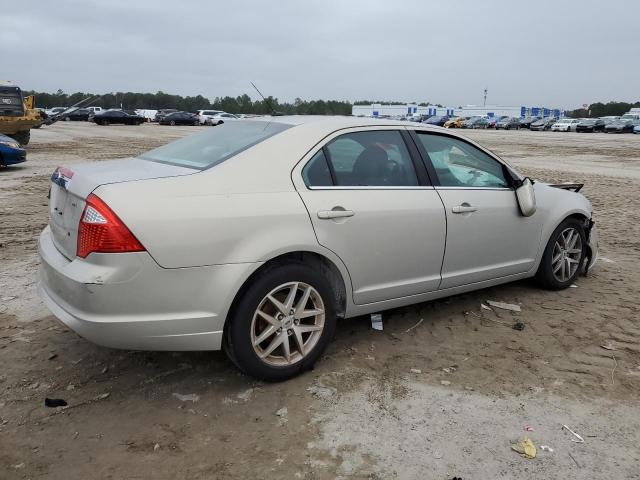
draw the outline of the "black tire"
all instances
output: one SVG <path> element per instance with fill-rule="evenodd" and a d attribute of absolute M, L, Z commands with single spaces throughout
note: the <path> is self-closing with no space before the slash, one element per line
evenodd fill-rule
<path fill-rule="evenodd" d="M 108 126 L 110 123 L 110 121 L 108 120 L 102 120 L 101 125 L 106 126 Z"/>
<path fill-rule="evenodd" d="M 316 269 L 300 262 L 291 262 L 269 267 L 259 274 L 237 300 L 227 322 L 223 347 L 228 356 L 238 368 L 246 374 L 261 380 L 272 382 L 284 381 L 312 368 L 334 335 L 336 323 L 334 296 L 331 285 L 327 278 Z M 253 316 L 267 294 L 279 286 L 293 281 L 306 283 L 314 288 L 320 296 L 324 305 L 324 326 L 318 341 L 305 356 L 295 363 L 284 366 L 270 365 L 259 358 L 251 342 L 251 332 Z"/>
<path fill-rule="evenodd" d="M 15 140 L 21 145 L 24 146 L 28 145 L 28 144 L 30 140 L 30 132 L 31 131 L 27 130 L 25 131 L 21 131 L 14 134 L 8 135 L 11 137 Z"/>
<path fill-rule="evenodd" d="M 546 246 L 540 265 L 536 274 L 536 279 L 542 287 L 552 290 L 559 290 L 567 288 L 574 283 L 576 279 L 581 273 L 587 249 L 586 236 L 583 223 L 575 218 L 567 218 L 554 230 Z M 575 271 L 569 278 L 564 281 L 559 280 L 553 273 L 552 261 L 555 244 L 559 239 L 561 234 L 568 228 L 574 228 L 580 236 L 581 244 L 581 251 L 577 267 Z"/>

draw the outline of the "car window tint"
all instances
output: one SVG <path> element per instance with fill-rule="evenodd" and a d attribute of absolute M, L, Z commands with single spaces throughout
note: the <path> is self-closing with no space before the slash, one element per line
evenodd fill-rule
<path fill-rule="evenodd" d="M 440 185 L 450 187 L 483 187 L 508 188 L 508 183 L 505 178 L 504 171 L 501 164 L 484 152 L 461 140 L 447 136 L 422 133 L 418 132 L 418 137 L 426 151 L 436 172 Z"/>
<path fill-rule="evenodd" d="M 400 132 L 394 131 L 378 130 L 380 131 L 357 132 L 343 135 L 330 142 L 327 146 L 337 185 L 342 186 L 418 186 L 418 179 L 410 156 Z"/>
<path fill-rule="evenodd" d="M 323 150 L 319 150 L 305 166 L 302 173 L 305 184 L 310 187 L 328 186 L 332 186 L 333 183 L 327 161 L 325 156 Z"/>

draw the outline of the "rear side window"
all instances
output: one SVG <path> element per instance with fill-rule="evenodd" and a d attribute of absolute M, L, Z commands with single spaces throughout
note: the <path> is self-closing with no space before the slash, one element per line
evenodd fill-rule
<path fill-rule="evenodd" d="M 336 185 L 341 186 L 418 186 L 418 181 L 415 169 L 409 153 L 400 132 L 396 131 L 378 130 L 374 131 L 349 133 L 338 137 L 325 146 L 326 160 L 333 171 Z"/>
<path fill-rule="evenodd" d="M 307 186 L 314 186 L 318 187 L 323 186 L 332 186 L 333 183 L 329 167 L 323 150 L 319 150 L 306 165 L 303 170 L 302 173 L 304 181 Z"/>
<path fill-rule="evenodd" d="M 222 124 L 214 129 L 209 129 L 201 133 L 189 136 L 142 154 L 139 158 L 164 163 L 191 168 L 204 169 L 212 167 L 265 140 L 270 137 L 286 130 L 292 126 L 282 123 L 263 121 L 236 121 Z"/>

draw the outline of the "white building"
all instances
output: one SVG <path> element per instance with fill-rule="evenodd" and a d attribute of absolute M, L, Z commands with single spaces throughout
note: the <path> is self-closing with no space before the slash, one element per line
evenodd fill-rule
<path fill-rule="evenodd" d="M 423 106 L 419 106 L 415 104 L 398 104 L 392 105 L 372 104 L 370 105 L 354 105 L 352 108 L 352 115 L 356 116 L 377 117 L 389 116 L 392 117 L 399 117 L 409 115 L 443 115 L 469 117 L 476 116 L 492 117 L 497 116 L 525 117 L 527 116 L 560 117 L 564 115 L 564 110 L 541 107 L 513 106 L 478 106 L 470 105 L 458 108 L 450 107 L 438 107 L 434 105 Z"/>
<path fill-rule="evenodd" d="M 398 104 L 392 105 L 372 104 L 370 105 L 354 105 L 352 108 L 352 115 L 356 116 L 377 117 L 387 116 L 396 117 L 411 115 L 453 115 L 455 110 L 451 107 L 438 107 L 434 105 L 424 106 L 419 106 L 415 104 Z"/>

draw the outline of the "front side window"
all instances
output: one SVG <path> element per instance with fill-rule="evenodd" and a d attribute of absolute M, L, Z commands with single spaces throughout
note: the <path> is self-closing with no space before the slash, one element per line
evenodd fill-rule
<path fill-rule="evenodd" d="M 489 155 L 461 140 L 446 136 L 418 132 L 417 136 L 429 157 L 434 168 L 441 186 L 452 187 L 477 187 L 508 188 L 508 183 L 505 177 L 503 166 Z"/>
<path fill-rule="evenodd" d="M 418 186 L 418 180 L 409 152 L 399 131 L 385 130 L 350 133 L 340 136 L 333 140 L 325 147 L 328 155 L 328 160 L 335 176 L 336 185 L 341 186 Z"/>

